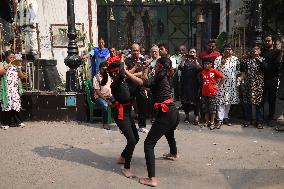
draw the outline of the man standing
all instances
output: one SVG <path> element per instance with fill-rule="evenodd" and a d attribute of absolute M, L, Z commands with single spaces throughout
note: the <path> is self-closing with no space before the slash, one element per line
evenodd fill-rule
<path fill-rule="evenodd" d="M 266 63 L 265 65 L 264 78 L 264 102 L 267 101 L 269 105 L 269 112 L 267 121 L 268 125 L 274 118 L 275 112 L 276 97 L 278 84 L 278 78 L 280 63 L 281 55 L 281 51 L 278 49 L 276 49 L 272 46 L 274 45 L 273 38 L 271 35 L 269 35 L 265 37 L 264 45 L 264 49 L 262 51 L 262 55 L 265 59 Z"/>
<path fill-rule="evenodd" d="M 179 47 L 181 48 L 177 48 L 177 46 L 174 50 L 175 54 L 170 57 L 170 59 L 172 62 L 172 66 L 175 70 L 175 74 L 173 78 L 174 90 L 174 94 L 175 100 L 179 100 L 180 98 L 180 77 L 181 73 L 180 70 L 177 69 L 180 64 L 181 64 L 182 60 L 183 54 L 187 54 L 186 51 L 186 47 L 183 45 Z"/>
<path fill-rule="evenodd" d="M 148 133 L 148 130 L 146 129 L 146 125 L 147 105 L 147 93 L 146 93 L 144 88 L 140 86 L 138 88 L 131 80 L 127 80 L 130 90 L 134 95 L 136 100 L 138 116 L 138 120 L 139 132 Z M 135 43 L 132 45 L 132 49 L 131 54 L 125 61 L 125 63 L 129 71 L 134 74 L 137 78 L 142 76 L 142 67 L 144 63 L 144 58 L 140 53 L 140 48 L 139 44 Z M 134 71 L 132 72 L 132 70 L 136 70 Z"/>
<path fill-rule="evenodd" d="M 215 60 L 219 55 L 220 57 L 220 52 L 216 51 L 216 41 L 213 39 L 211 39 L 208 41 L 207 50 L 205 51 L 200 52 L 199 57 L 201 64 L 202 68 L 203 67 L 203 63 L 204 59 L 208 59 L 208 58 L 214 61 L 215 61 Z M 212 65 L 213 68 L 216 66 Z"/>

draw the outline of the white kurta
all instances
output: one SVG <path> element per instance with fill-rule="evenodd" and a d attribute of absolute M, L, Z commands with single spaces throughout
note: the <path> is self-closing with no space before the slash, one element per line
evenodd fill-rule
<path fill-rule="evenodd" d="M 222 56 L 220 56 L 215 59 L 215 64 L 214 62 L 215 68 L 216 68 L 221 71 L 224 75 L 224 80 L 225 78 L 224 84 L 218 89 L 217 100 L 217 104 L 219 105 L 238 104 L 239 102 L 239 94 L 237 86 L 237 76 L 239 72 L 240 63 L 237 57 L 233 56 L 232 57 L 227 59 L 225 64 L 221 66 L 221 62 Z"/>

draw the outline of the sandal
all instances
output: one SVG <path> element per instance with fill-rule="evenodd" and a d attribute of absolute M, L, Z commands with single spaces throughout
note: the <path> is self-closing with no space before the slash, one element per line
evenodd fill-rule
<path fill-rule="evenodd" d="M 220 129 L 222 125 L 222 123 L 223 122 L 219 121 L 216 126 L 216 129 Z"/>
<path fill-rule="evenodd" d="M 187 118 L 185 118 L 184 121 L 184 123 L 188 124 L 189 123 L 189 119 Z"/>
<path fill-rule="evenodd" d="M 210 130 L 214 130 L 215 128 L 215 126 L 212 122 L 209 127 Z"/>
<path fill-rule="evenodd" d="M 199 125 L 199 121 L 198 120 L 194 120 L 193 125 Z"/>

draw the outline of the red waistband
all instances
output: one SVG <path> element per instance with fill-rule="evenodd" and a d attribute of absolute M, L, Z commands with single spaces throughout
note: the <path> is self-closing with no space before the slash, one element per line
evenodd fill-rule
<path fill-rule="evenodd" d="M 124 106 L 127 106 L 131 104 L 129 103 L 122 104 L 117 101 L 115 101 L 114 105 L 115 107 L 118 111 L 118 118 L 117 116 L 118 120 L 123 120 L 124 116 Z"/>
<path fill-rule="evenodd" d="M 163 113 L 164 112 L 168 112 L 169 111 L 169 107 L 166 105 L 174 102 L 173 98 L 169 98 L 171 99 L 168 99 L 160 103 L 154 103 L 154 108 L 157 109 L 160 107 L 161 107 Z"/>

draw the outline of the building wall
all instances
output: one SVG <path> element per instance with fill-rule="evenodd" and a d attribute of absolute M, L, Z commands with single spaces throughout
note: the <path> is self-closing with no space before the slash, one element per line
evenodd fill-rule
<path fill-rule="evenodd" d="M 229 17 L 229 23 L 226 22 L 226 1 L 228 0 L 219 0 L 220 6 L 220 33 L 222 32 L 226 32 L 226 25 L 229 24 L 229 33 L 231 34 L 233 30 L 232 30 L 234 26 L 245 26 L 246 22 L 246 17 L 245 19 L 244 15 L 236 15 L 236 13 L 243 5 L 243 1 L 241 0 L 230 0 Z"/>
<path fill-rule="evenodd" d="M 67 55 L 67 48 L 51 48 L 50 31 L 50 24 L 67 24 L 67 0 L 37 0 L 38 7 L 37 18 L 37 22 L 39 23 L 40 39 L 41 58 L 44 59 L 53 59 L 53 58 L 57 60 L 57 67 L 60 74 L 65 81 L 65 74 L 68 68 L 64 63 L 64 59 Z M 83 0 L 74 0 L 75 19 L 75 23 L 84 23 L 84 29 L 86 32 L 86 42 L 85 40 L 86 46 L 89 41 L 89 31 L 88 8 L 88 0 L 81 1 Z M 95 0 L 92 0 L 92 22 L 93 40 L 96 46 L 97 42 L 97 5 Z M 82 51 L 85 49 L 81 48 L 78 50 Z M 52 55 L 52 50 L 54 55 Z"/>

